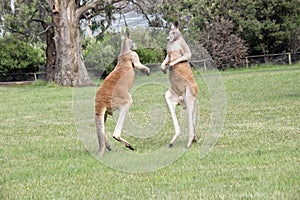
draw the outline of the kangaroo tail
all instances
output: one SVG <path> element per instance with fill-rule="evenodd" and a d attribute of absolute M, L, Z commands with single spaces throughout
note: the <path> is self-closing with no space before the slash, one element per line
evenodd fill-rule
<path fill-rule="evenodd" d="M 103 113 L 96 113 L 95 116 L 95 121 L 97 133 L 98 138 L 99 148 L 98 153 L 100 156 L 104 154 L 106 146 L 105 135 L 104 136 L 105 128 L 105 120 L 104 118 L 105 112 Z"/>

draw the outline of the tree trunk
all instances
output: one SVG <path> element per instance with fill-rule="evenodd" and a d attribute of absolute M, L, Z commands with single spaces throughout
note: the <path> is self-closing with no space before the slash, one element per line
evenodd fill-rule
<path fill-rule="evenodd" d="M 46 41 L 47 45 L 46 54 L 46 81 L 48 82 L 53 81 L 55 80 L 56 66 L 56 48 L 54 38 L 54 29 L 52 25 L 49 29 L 49 25 L 48 23 L 42 22 L 42 25 L 45 30 L 48 29 L 46 32 Z"/>
<path fill-rule="evenodd" d="M 56 57 L 55 68 L 54 81 L 60 85 L 65 86 L 83 86 L 92 85 L 92 83 L 87 72 L 82 56 L 81 37 L 79 19 L 76 15 L 76 6 L 75 1 L 55 1 L 55 4 L 53 4 L 52 16 L 52 20 L 55 24 L 54 33 L 54 38 L 56 50 Z"/>

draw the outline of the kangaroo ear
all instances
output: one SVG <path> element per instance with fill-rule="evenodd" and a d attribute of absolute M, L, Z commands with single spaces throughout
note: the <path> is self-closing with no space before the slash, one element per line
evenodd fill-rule
<path fill-rule="evenodd" d="M 175 20 L 174 29 L 178 29 L 179 28 L 179 24 L 177 20 L 176 22 Z"/>
<path fill-rule="evenodd" d="M 128 27 L 126 27 L 126 36 L 129 40 L 130 36 L 130 32 Z"/>
<path fill-rule="evenodd" d="M 171 29 L 174 29 L 175 27 L 173 23 L 170 23 Z"/>
<path fill-rule="evenodd" d="M 175 26 L 174 24 L 175 28 L 178 28 L 179 24 L 178 21 L 175 21 Z"/>

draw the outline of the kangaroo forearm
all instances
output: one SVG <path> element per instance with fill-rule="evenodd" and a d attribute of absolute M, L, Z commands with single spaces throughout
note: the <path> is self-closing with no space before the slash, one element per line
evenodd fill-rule
<path fill-rule="evenodd" d="M 192 56 L 188 55 L 185 55 L 181 57 L 170 63 L 171 66 L 173 66 L 180 62 L 185 61 L 186 61 Z"/>
<path fill-rule="evenodd" d="M 136 64 L 138 65 L 134 64 L 134 66 L 136 70 L 140 70 L 141 72 L 146 73 L 149 77 L 150 73 L 150 69 L 146 66 L 140 63 L 141 64 Z"/>
<path fill-rule="evenodd" d="M 169 58 L 167 57 L 163 62 L 161 65 L 165 65 L 169 62 Z"/>
<path fill-rule="evenodd" d="M 149 68 L 144 65 L 140 63 L 136 63 L 138 64 L 134 64 L 134 67 L 139 70 L 147 69 Z"/>

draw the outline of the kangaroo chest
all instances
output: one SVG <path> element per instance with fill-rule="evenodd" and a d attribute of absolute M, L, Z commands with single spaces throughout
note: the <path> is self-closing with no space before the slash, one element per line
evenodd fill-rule
<path fill-rule="evenodd" d="M 167 49 L 167 53 L 169 57 L 169 62 L 172 62 L 179 58 L 183 55 L 183 51 L 181 46 L 180 41 L 176 41 L 170 44 L 168 44 Z"/>

